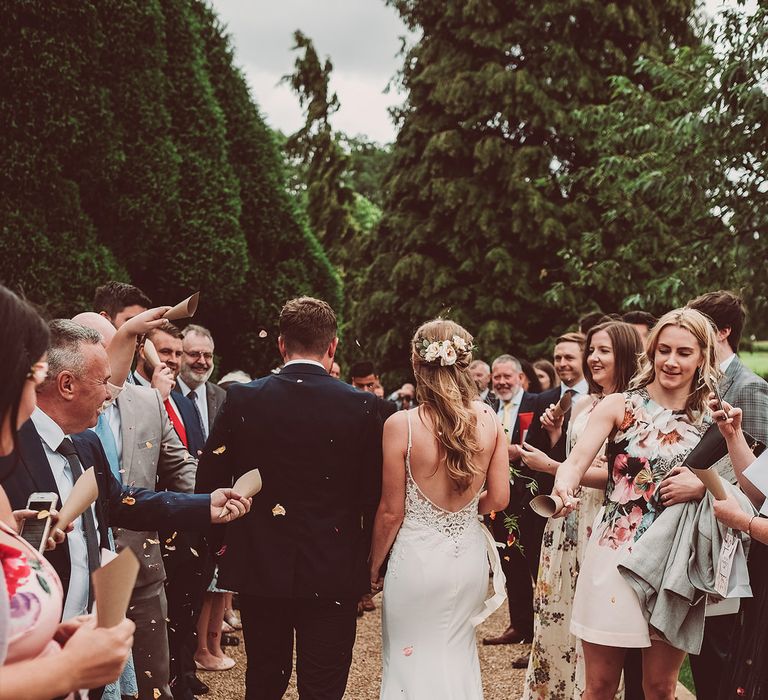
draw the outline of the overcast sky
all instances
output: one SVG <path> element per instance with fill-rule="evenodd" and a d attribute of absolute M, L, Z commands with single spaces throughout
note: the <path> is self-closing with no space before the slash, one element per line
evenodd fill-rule
<path fill-rule="evenodd" d="M 331 87 L 338 95 L 342 107 L 333 119 L 334 127 L 350 135 L 363 134 L 381 143 L 394 141 L 395 133 L 387 108 L 402 101 L 402 96 L 393 91 L 385 95 L 385 89 L 402 64 L 400 38 L 409 34 L 398 14 L 382 0 L 212 0 L 212 4 L 234 40 L 236 62 L 244 71 L 255 99 L 270 126 L 291 134 L 301 126 L 303 118 L 297 99 L 288 86 L 278 84 L 282 76 L 292 72 L 296 53 L 291 51 L 293 32 L 298 28 L 313 41 L 321 61 L 329 55 L 333 64 Z M 711 14 L 724 4 L 734 4 L 735 0 L 705 0 L 707 11 Z M 754 5 L 756 0 L 750 0 L 747 5 Z"/>
<path fill-rule="evenodd" d="M 287 85 L 278 85 L 281 77 L 292 72 L 297 53 L 291 51 L 294 30 L 299 29 L 313 41 L 321 61 L 329 56 L 333 64 L 331 87 L 338 95 L 342 107 L 333 119 L 334 127 L 350 135 L 363 134 L 382 143 L 394 140 L 394 130 L 386 108 L 403 100 L 395 93 L 384 94 L 385 88 L 400 66 L 400 37 L 408 33 L 395 10 L 379 0 L 213 0 L 212 4 L 233 38 L 236 47 L 235 61 L 245 72 L 254 97 L 269 125 L 288 134 L 300 128 L 303 118 L 296 96 Z"/>

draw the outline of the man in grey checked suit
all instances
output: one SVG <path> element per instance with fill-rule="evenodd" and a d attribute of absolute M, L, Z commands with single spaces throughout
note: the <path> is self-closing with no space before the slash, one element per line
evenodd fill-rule
<path fill-rule="evenodd" d="M 689 302 L 688 306 L 705 314 L 713 321 L 718 337 L 717 358 L 724 375 L 719 386 L 723 400 L 743 410 L 743 429 L 764 444 L 768 441 L 768 383 L 746 367 L 741 361 L 737 354 L 746 316 L 742 298 L 731 292 L 722 290 L 704 294 Z M 718 688 L 728 653 L 736 615 L 722 615 L 706 618 L 703 644 L 700 655 L 690 655 L 691 666 L 698 700 L 706 700 L 718 697 Z"/>
<path fill-rule="evenodd" d="M 124 483 L 154 490 L 165 489 L 193 494 L 197 464 L 181 442 L 169 419 L 158 390 L 125 382 L 114 404 L 104 411 L 96 429 L 111 465 L 116 459 L 120 480 Z M 164 543 L 160 542 L 157 532 L 140 532 L 117 528 L 113 531 L 119 551 L 128 546 L 134 551 L 141 565 L 127 614 L 136 624 L 133 653 L 140 698 L 173 700 L 169 683 L 169 652 L 166 619 L 167 605 L 164 583 L 166 576 L 162 558 Z M 117 332 L 107 319 L 94 313 L 85 313 L 75 317 L 76 322 L 99 331 L 108 350 Z M 134 348 L 137 333 L 130 329 L 131 324 L 142 329 L 141 319 L 150 311 L 130 320 L 120 331 L 120 343 Z M 113 375 L 120 382 L 129 371 L 128 367 L 113 367 Z M 161 368 L 159 380 L 171 374 Z M 172 380 L 168 379 L 167 392 L 172 387 Z M 115 357 L 110 353 L 110 361 L 115 363 Z"/>

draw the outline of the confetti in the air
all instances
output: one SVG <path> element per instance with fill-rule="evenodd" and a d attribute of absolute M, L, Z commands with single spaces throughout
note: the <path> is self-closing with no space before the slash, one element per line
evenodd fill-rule
<path fill-rule="evenodd" d="M 213 450 L 213 454 L 219 455 L 223 454 L 226 450 L 226 446 L 223 445 Z"/>
<path fill-rule="evenodd" d="M 268 334 L 268 333 L 265 329 L 261 329 L 258 335 L 259 335 L 260 338 L 266 338 Z"/>
<path fill-rule="evenodd" d="M 286 515 L 286 511 L 284 507 L 280 504 L 278 503 L 273 507 L 272 511 L 272 515 L 275 516 L 284 516 Z"/>

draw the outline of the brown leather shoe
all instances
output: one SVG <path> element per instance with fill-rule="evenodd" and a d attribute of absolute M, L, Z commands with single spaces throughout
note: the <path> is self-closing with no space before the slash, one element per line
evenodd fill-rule
<path fill-rule="evenodd" d="M 531 640 L 532 634 L 525 634 L 517 631 L 514 627 L 510 626 L 498 637 L 487 637 L 482 640 L 483 645 L 491 645 L 514 644 L 524 643 Z"/>
<path fill-rule="evenodd" d="M 530 654 L 524 654 L 514 659 L 511 663 L 512 668 L 519 669 L 527 669 L 529 662 Z"/>

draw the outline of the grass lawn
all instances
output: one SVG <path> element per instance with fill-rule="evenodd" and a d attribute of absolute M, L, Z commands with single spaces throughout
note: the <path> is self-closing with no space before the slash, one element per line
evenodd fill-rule
<path fill-rule="evenodd" d="M 680 670 L 679 680 L 689 691 L 694 692 L 694 686 L 690 664 L 688 656 L 687 655 Z"/>
<path fill-rule="evenodd" d="M 768 377 L 768 350 L 762 350 L 762 349 L 755 352 L 740 352 L 739 356 L 746 366 L 750 368 L 754 372 L 759 375 L 764 377 Z"/>

